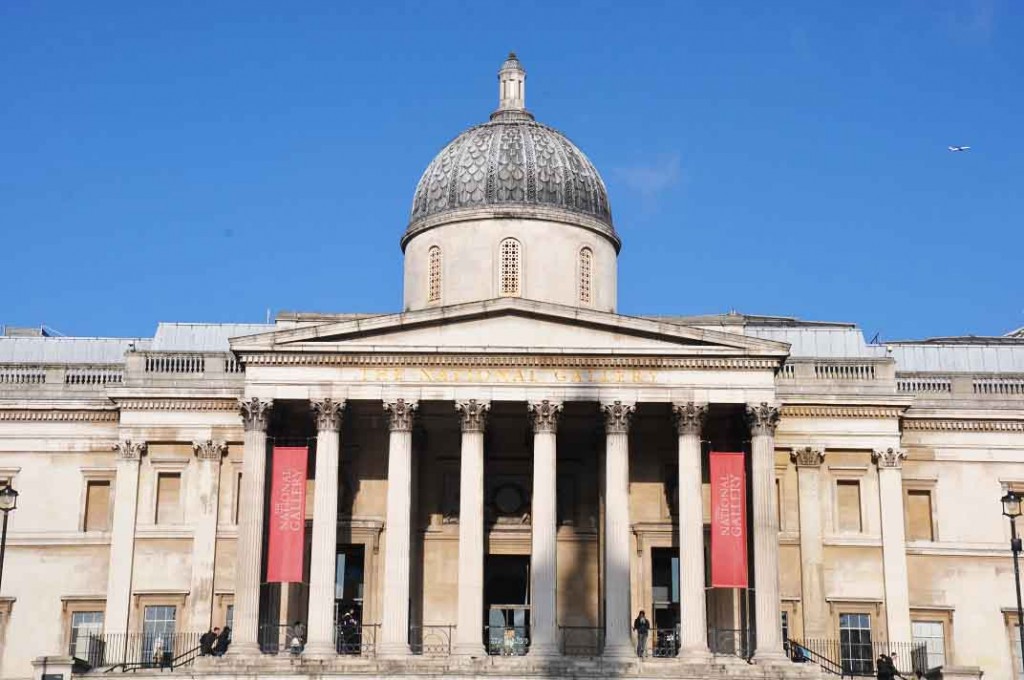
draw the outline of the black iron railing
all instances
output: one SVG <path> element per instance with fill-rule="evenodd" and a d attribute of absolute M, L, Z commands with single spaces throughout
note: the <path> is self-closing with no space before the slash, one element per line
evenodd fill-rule
<path fill-rule="evenodd" d="M 581 626 L 559 626 L 561 653 L 566 656 L 600 656 L 604 649 L 604 631 L 603 627 Z"/>
<path fill-rule="evenodd" d="M 523 626 L 485 626 L 483 630 L 487 653 L 493 656 L 521 656 L 527 654 L 529 647 L 529 634 L 527 628 Z"/>
<path fill-rule="evenodd" d="M 434 656 L 450 656 L 452 652 L 452 643 L 455 629 L 455 625 L 432 625 L 410 626 L 409 633 L 410 649 L 413 655 Z"/>
<path fill-rule="evenodd" d="M 353 656 L 374 656 L 376 652 L 380 624 L 362 624 L 342 623 L 335 626 L 335 647 L 338 654 Z"/>
<path fill-rule="evenodd" d="M 880 655 L 890 656 L 899 673 L 912 677 L 916 671 L 924 672 L 928 670 L 927 651 L 924 643 L 862 641 L 854 643 L 833 639 L 809 639 L 801 640 L 791 639 L 786 641 L 785 647 L 790 658 L 795 661 L 806 661 L 817 664 L 827 673 L 844 677 L 875 677 L 877 673 L 877 663 Z"/>
<path fill-rule="evenodd" d="M 93 669 L 102 668 L 129 671 L 152 668 L 165 668 L 170 669 L 191 664 L 199 653 L 199 639 L 203 633 L 173 633 L 167 634 L 126 633 L 122 634 L 96 634 L 78 638 L 70 644 L 69 654 L 84 661 Z"/>

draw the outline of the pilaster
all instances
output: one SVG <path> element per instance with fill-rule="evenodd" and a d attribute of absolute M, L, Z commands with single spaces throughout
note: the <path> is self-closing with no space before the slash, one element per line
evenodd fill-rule
<path fill-rule="evenodd" d="M 903 499 L 902 466 L 907 454 L 894 448 L 889 448 L 874 451 L 872 457 L 878 469 L 883 555 L 883 577 L 885 589 L 885 606 L 889 641 L 895 642 L 911 642 L 911 627 L 909 607 L 908 574 L 905 539 L 905 525 Z"/>
<path fill-rule="evenodd" d="M 803 616 L 803 636 L 808 639 L 829 637 L 829 622 L 825 599 L 823 543 L 821 505 L 821 466 L 824 459 L 824 449 L 806 446 L 791 450 L 791 459 L 797 468 L 801 577 L 801 600 Z"/>
<path fill-rule="evenodd" d="M 105 632 L 109 634 L 125 634 L 127 630 L 132 583 L 140 462 L 147 449 L 146 443 L 127 439 L 117 443 L 113 448 L 117 455 L 113 515 L 109 561 L 107 595 L 104 623 Z"/>
<path fill-rule="evenodd" d="M 189 600 L 191 604 L 191 624 L 195 630 L 207 630 L 212 626 L 213 594 L 221 464 L 222 460 L 228 449 L 226 442 L 222 441 L 205 440 L 193 442 L 195 473 L 191 483 L 195 514 L 195 523 L 193 527 L 192 572 Z"/>

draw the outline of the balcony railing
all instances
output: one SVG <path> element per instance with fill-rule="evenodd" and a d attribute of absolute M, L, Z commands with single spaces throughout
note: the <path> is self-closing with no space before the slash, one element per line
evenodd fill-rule
<path fill-rule="evenodd" d="M 338 654 L 353 656 L 374 656 L 376 652 L 380 624 L 350 624 L 342 623 L 335 626 L 335 647 Z"/>
<path fill-rule="evenodd" d="M 925 672 L 928 668 L 926 645 L 922 643 L 892 642 L 874 642 L 870 641 L 852 642 L 833 639 L 816 639 L 796 640 L 792 639 L 785 641 L 785 648 L 788 656 L 795 662 L 805 662 L 818 664 L 826 673 L 843 677 L 876 677 L 878 671 L 876 664 L 881 654 L 890 656 L 899 672 L 908 677 L 913 677 L 916 671 Z"/>
<path fill-rule="evenodd" d="M 82 659 L 93 668 L 120 668 L 124 670 L 134 670 L 150 668 L 165 668 L 170 669 L 191 664 L 200 652 L 199 639 L 203 633 L 177 633 L 167 634 L 128 633 L 124 634 L 99 634 L 80 637 L 70 643 L 69 655 Z"/>
<path fill-rule="evenodd" d="M 414 655 L 431 656 L 450 656 L 452 652 L 452 643 L 455 627 L 454 625 L 425 625 L 423 626 L 410 626 L 409 641 L 411 651 Z"/>
<path fill-rule="evenodd" d="M 755 647 L 755 639 L 754 630 L 748 629 L 708 628 L 708 642 L 711 653 L 717 655 L 734 656 L 749 660 L 753 655 Z"/>

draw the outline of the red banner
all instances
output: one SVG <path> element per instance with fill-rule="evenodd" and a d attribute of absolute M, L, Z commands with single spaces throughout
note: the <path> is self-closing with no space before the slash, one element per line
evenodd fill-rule
<path fill-rule="evenodd" d="M 711 506 L 711 586 L 716 587 L 748 588 L 748 579 L 746 527 L 746 485 L 743 453 L 711 452 L 710 458 Z"/>
<path fill-rule="evenodd" d="M 269 508 L 269 524 L 267 582 L 303 582 L 306 479 L 308 451 L 306 447 L 273 447 L 271 496 Z"/>

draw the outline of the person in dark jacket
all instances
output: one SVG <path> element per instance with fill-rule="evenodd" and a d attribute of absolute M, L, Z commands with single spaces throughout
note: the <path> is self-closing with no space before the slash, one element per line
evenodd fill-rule
<path fill-rule="evenodd" d="M 215 627 L 202 635 L 199 640 L 200 654 L 202 656 L 208 656 L 213 654 L 213 647 L 220 631 L 219 627 Z"/>
<path fill-rule="evenodd" d="M 213 656 L 221 656 L 225 654 L 231 642 L 231 629 L 229 626 L 225 626 L 217 636 L 213 646 Z"/>
<path fill-rule="evenodd" d="M 650 623 L 646 616 L 644 611 L 640 610 L 638 616 L 634 621 L 632 626 L 637 635 L 637 656 L 643 658 L 645 655 L 647 640 L 650 629 Z"/>

